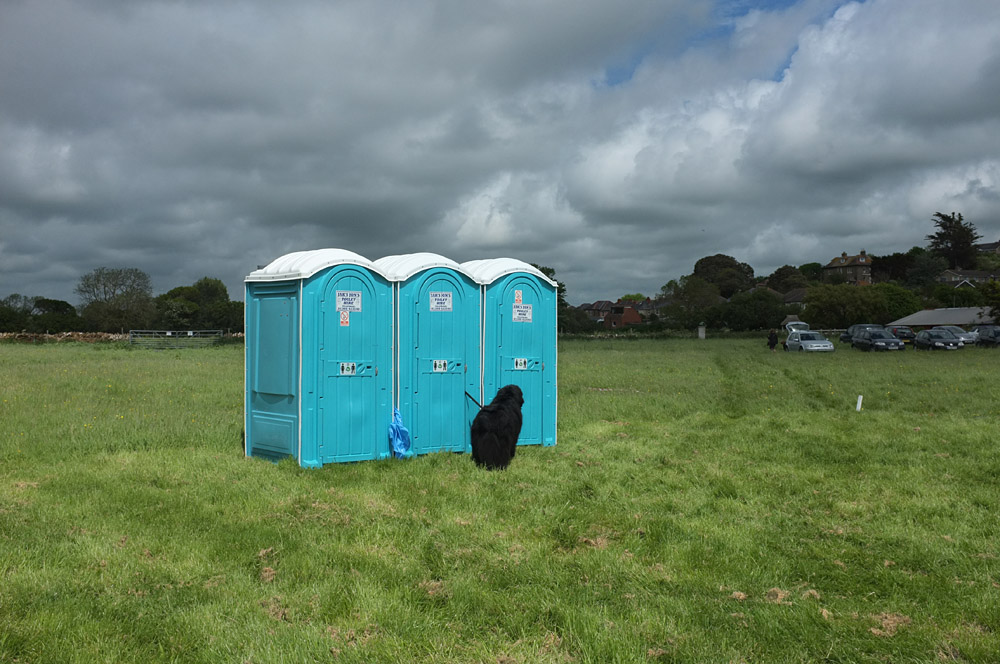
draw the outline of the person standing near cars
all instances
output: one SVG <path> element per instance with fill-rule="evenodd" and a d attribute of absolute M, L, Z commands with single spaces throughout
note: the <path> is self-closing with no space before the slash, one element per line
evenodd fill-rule
<path fill-rule="evenodd" d="M 771 352 L 775 352 L 778 341 L 778 337 L 777 333 L 775 329 L 771 329 L 769 333 L 767 342 Z"/>

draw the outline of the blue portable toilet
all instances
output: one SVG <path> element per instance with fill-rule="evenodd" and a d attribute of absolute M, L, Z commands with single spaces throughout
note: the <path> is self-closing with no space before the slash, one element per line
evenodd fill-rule
<path fill-rule="evenodd" d="M 461 265 L 480 285 L 482 306 L 482 403 L 490 402 L 500 387 L 513 383 L 521 388 L 525 402 L 522 408 L 523 423 L 518 445 L 538 444 L 549 446 L 556 444 L 557 388 L 557 283 L 529 264 L 509 257 L 466 262 Z"/>
<path fill-rule="evenodd" d="M 352 252 L 335 248 L 286 254 L 246 277 L 245 446 L 246 455 L 274 459 L 293 455 L 302 467 L 318 467 L 327 463 L 366 460 L 390 456 L 388 428 L 392 420 L 392 378 L 393 286 L 370 260 Z"/>
<path fill-rule="evenodd" d="M 396 309 L 395 396 L 403 423 L 409 430 L 412 450 L 416 455 L 443 451 L 464 452 L 471 450 L 470 425 L 479 409 L 465 393 L 480 397 L 480 293 L 478 284 L 454 261 L 434 253 L 416 253 L 382 258 L 374 263 L 394 284 Z"/>

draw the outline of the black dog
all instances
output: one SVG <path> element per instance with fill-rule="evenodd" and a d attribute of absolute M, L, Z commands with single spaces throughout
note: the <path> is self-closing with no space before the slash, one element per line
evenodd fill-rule
<path fill-rule="evenodd" d="M 472 457 L 477 465 L 484 466 L 490 470 L 507 468 L 515 454 L 517 441 L 522 425 L 522 417 L 521 408 L 524 402 L 522 391 L 517 385 L 507 385 L 499 390 L 491 403 L 483 407 L 474 419 L 471 428 Z"/>

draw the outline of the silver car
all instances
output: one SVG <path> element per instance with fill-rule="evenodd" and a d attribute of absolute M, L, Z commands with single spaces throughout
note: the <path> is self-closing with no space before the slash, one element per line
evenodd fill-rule
<path fill-rule="evenodd" d="M 835 350 L 832 342 L 827 339 L 820 333 L 813 331 L 794 331 L 789 333 L 784 345 L 784 349 L 790 351 L 831 352 Z"/>
<path fill-rule="evenodd" d="M 950 325 L 944 325 L 940 326 L 935 326 L 930 329 L 941 329 L 949 331 L 953 334 L 966 345 L 974 345 L 978 340 L 978 334 L 974 332 L 969 332 L 958 326 Z"/>

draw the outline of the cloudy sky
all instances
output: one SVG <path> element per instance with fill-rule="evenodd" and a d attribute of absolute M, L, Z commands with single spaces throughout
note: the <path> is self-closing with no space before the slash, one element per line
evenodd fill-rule
<path fill-rule="evenodd" d="M 505 255 L 554 267 L 573 304 L 635 292 L 653 295 L 669 280 L 690 273 L 698 257 L 730 254 L 765 276 L 782 265 L 826 261 L 844 251 L 884 254 L 926 244 L 933 212 L 962 212 L 990 242 L 1000 239 L 1000 3 L 995 0 L 498 0 L 367 0 L 274 2 L 270 0 L 1 0 L 0 5 L 0 294 L 39 295 L 78 303 L 73 290 L 83 275 L 98 267 L 136 267 L 151 275 L 156 295 L 206 276 L 222 279 L 237 300 L 247 273 L 290 251 L 330 247 L 351 249 L 373 260 L 386 255 L 431 250 L 459 261 Z"/>

